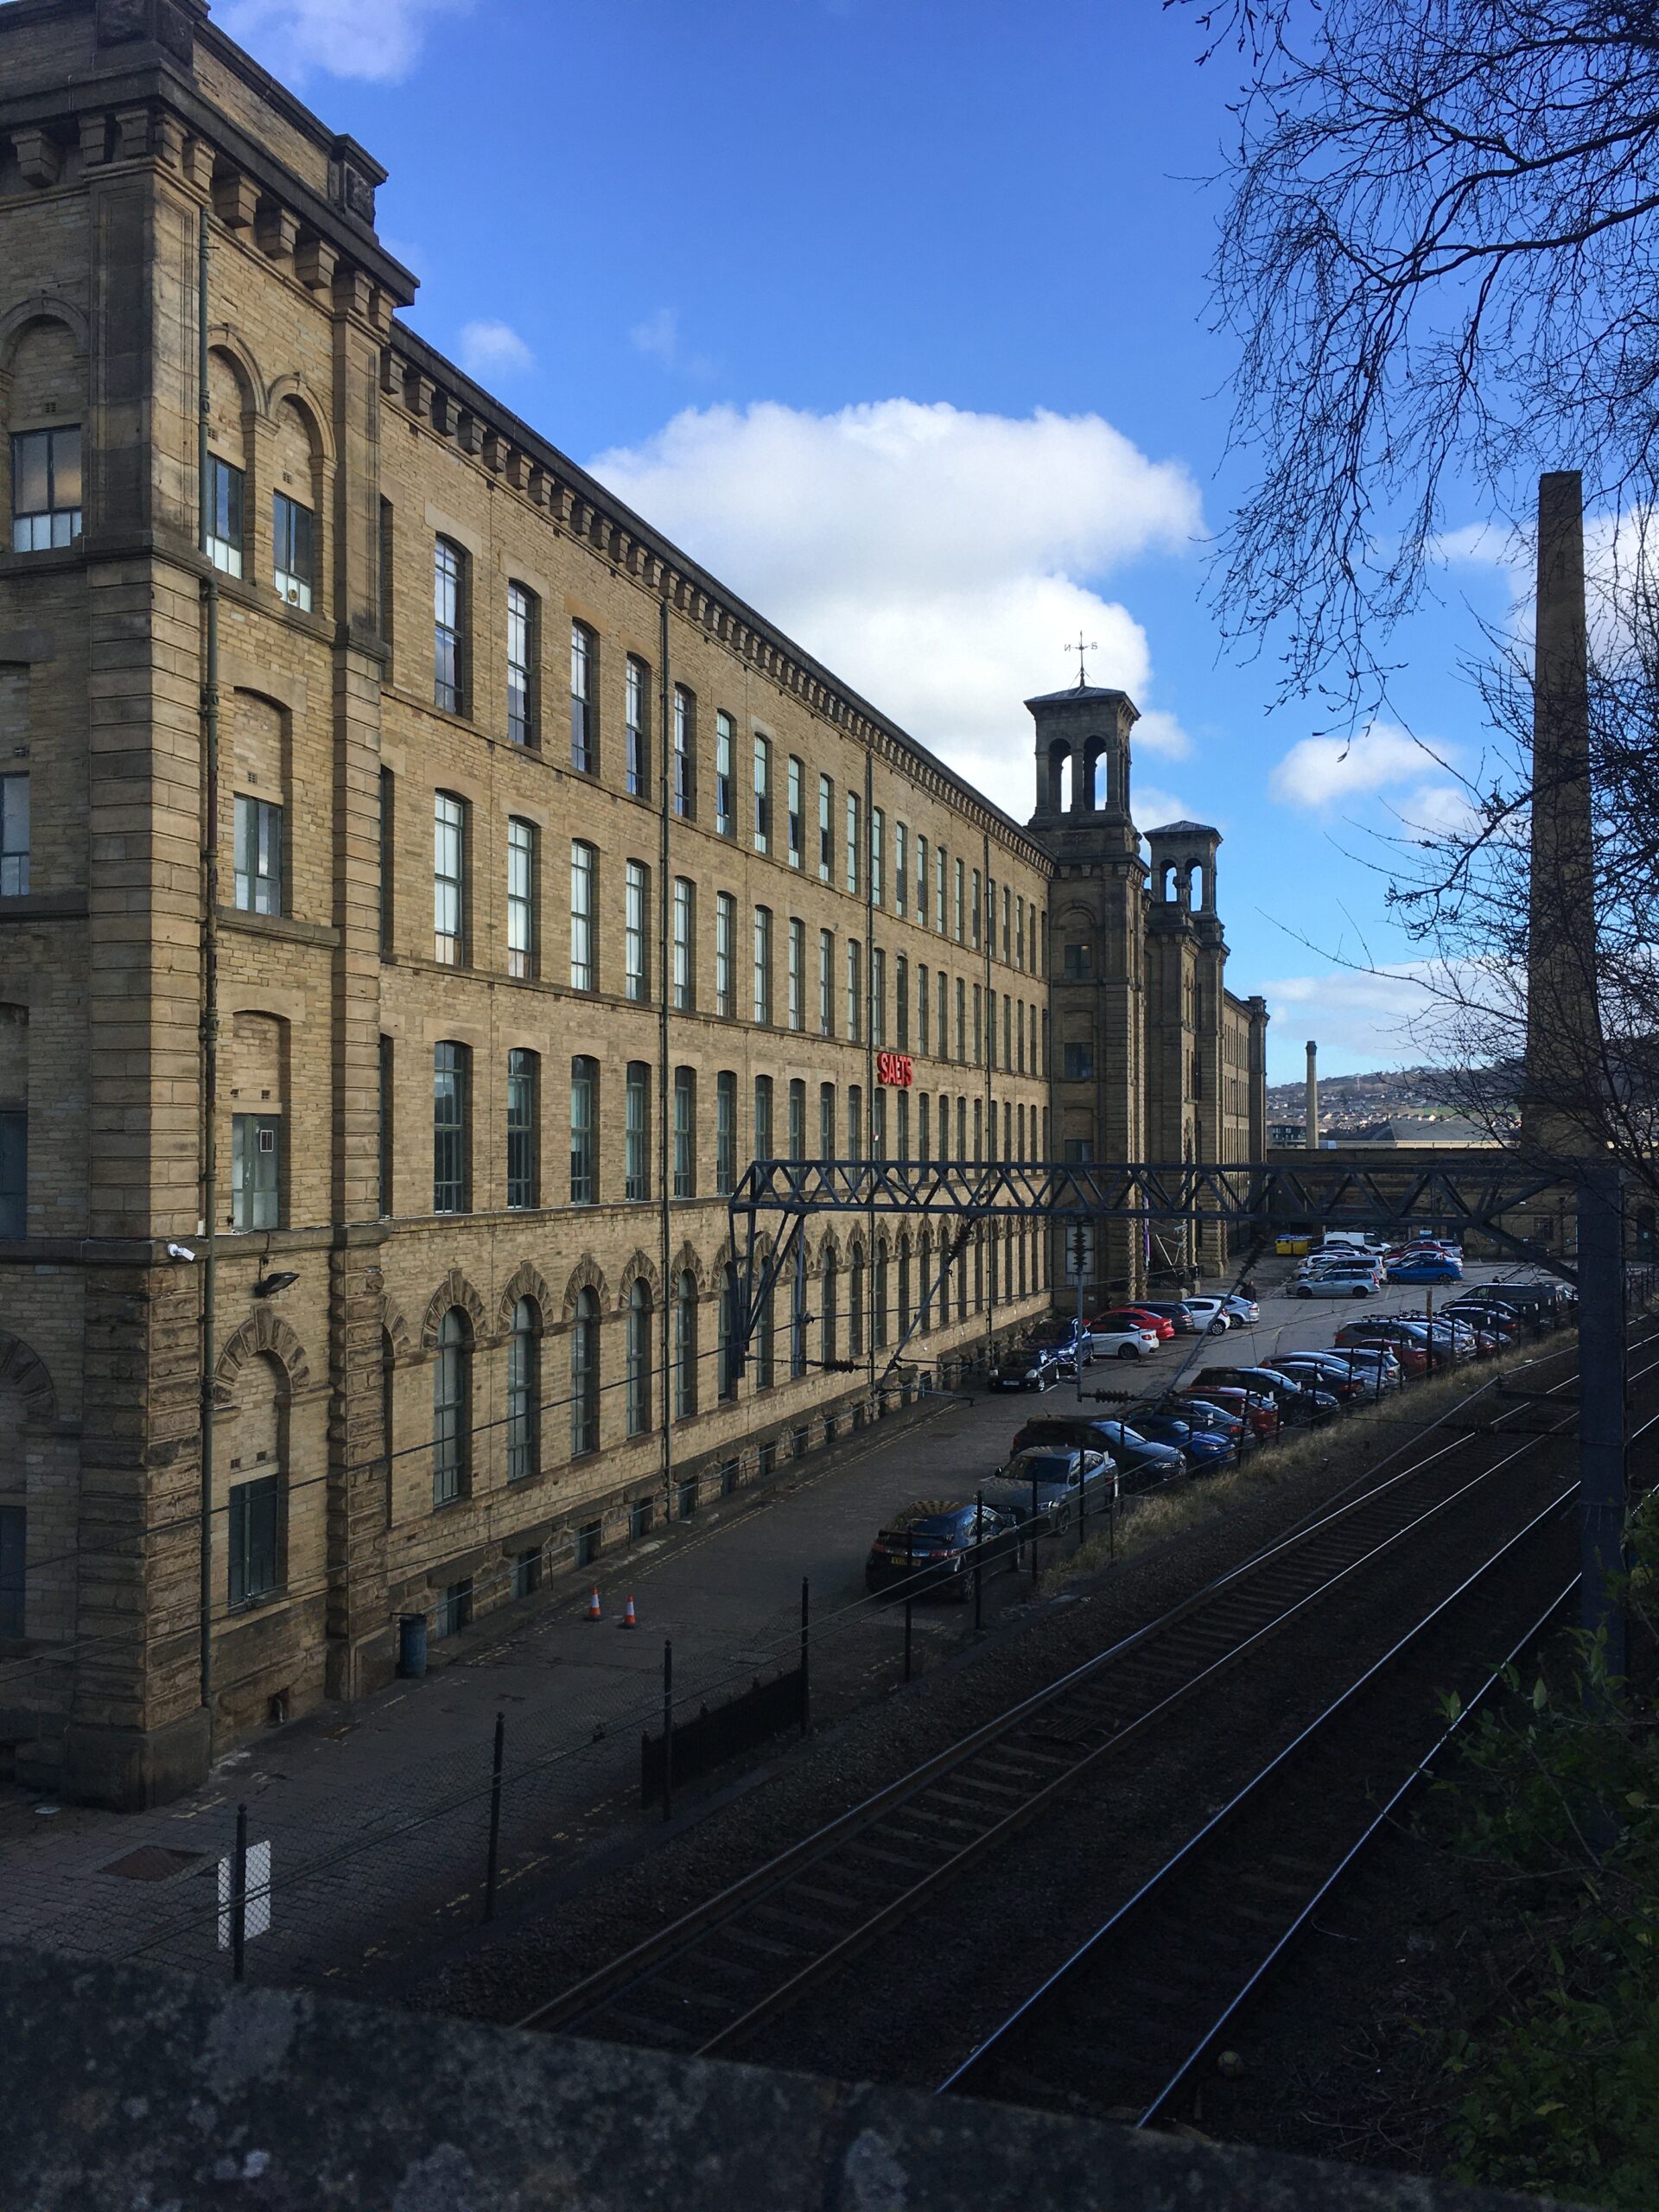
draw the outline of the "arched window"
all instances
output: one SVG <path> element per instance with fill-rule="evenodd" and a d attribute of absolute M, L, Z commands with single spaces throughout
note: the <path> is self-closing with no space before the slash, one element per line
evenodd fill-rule
<path fill-rule="evenodd" d="M 898 1316 L 899 1332 L 901 1340 L 908 1331 L 912 1317 L 911 1301 L 912 1291 L 912 1257 L 909 1241 L 907 1237 L 901 1240 L 899 1251 L 898 1274 Z"/>
<path fill-rule="evenodd" d="M 728 1262 L 721 1271 L 718 1312 L 718 1390 L 721 1400 L 730 1400 L 737 1395 L 737 1378 L 734 1357 L 737 1303 L 737 1280 L 735 1266 Z"/>
<path fill-rule="evenodd" d="M 888 1338 L 889 1272 L 887 1246 L 882 1242 L 877 1248 L 872 1300 L 873 1340 L 876 1349 L 885 1349 Z"/>
<path fill-rule="evenodd" d="M 689 1269 L 681 1273 L 676 1284 L 673 1318 L 674 1408 L 676 1420 L 688 1420 L 697 1414 L 698 1404 L 697 1287 L 695 1275 Z M 722 1293 L 722 1312 L 726 1304 Z"/>
<path fill-rule="evenodd" d="M 851 1248 L 849 1272 L 849 1354 L 856 1360 L 864 1356 L 864 1257 L 861 1244 L 855 1243 Z"/>
<path fill-rule="evenodd" d="M 626 1320 L 625 1389 L 627 1434 L 631 1437 L 645 1433 L 652 1425 L 652 1306 L 650 1288 L 643 1280 L 636 1279 L 630 1289 Z"/>
<path fill-rule="evenodd" d="M 825 1253 L 823 1264 L 821 1306 L 821 1357 L 827 1363 L 839 1357 L 838 1271 L 836 1256 L 832 1249 Z"/>
<path fill-rule="evenodd" d="M 920 1240 L 918 1272 L 919 1282 L 918 1294 L 920 1302 L 919 1327 L 924 1332 L 932 1326 L 932 1306 L 931 1291 L 933 1254 L 931 1231 L 924 1231 Z"/>
<path fill-rule="evenodd" d="M 433 1389 L 433 1503 L 438 1506 L 458 1499 L 467 1493 L 470 1468 L 472 1332 L 467 1317 L 461 1308 L 452 1307 L 446 1313 L 440 1326 Z"/>
<path fill-rule="evenodd" d="M 792 1379 L 798 1379 L 805 1374 L 807 1366 L 807 1332 L 806 1281 L 804 1247 L 798 1244 L 796 1266 L 791 1289 L 790 1324 L 790 1372 Z"/>
<path fill-rule="evenodd" d="M 507 1478 L 510 1482 L 525 1479 L 539 1471 L 540 1347 L 542 1320 L 537 1302 L 526 1297 L 515 1303 L 508 1345 L 507 1388 Z"/>
<path fill-rule="evenodd" d="M 234 1608 L 276 1593 L 284 1581 L 283 1550 L 285 1478 L 285 1377 L 269 1356 L 251 1359 L 237 1380 L 235 1408 L 224 1444 L 228 1478 L 228 1603 Z M 15 1406 L 8 1403 L 4 1412 L 15 1421 Z"/>
<path fill-rule="evenodd" d="M 391 1527 L 393 1507 L 392 1475 L 396 1454 L 395 1407 L 396 1347 L 390 1332 L 383 1328 L 381 1334 L 381 1407 L 383 1468 L 385 1526 Z"/>
<path fill-rule="evenodd" d="M 597 1294 L 590 1288 L 583 1288 L 577 1296 L 570 1339 L 571 1453 L 573 1459 L 597 1450 L 599 1445 L 600 1312 Z"/>

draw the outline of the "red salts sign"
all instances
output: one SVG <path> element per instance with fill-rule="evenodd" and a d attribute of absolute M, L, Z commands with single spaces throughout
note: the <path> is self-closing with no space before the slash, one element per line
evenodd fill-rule
<path fill-rule="evenodd" d="M 882 1086 L 910 1088 L 913 1081 L 913 1064 L 910 1055 L 890 1052 L 880 1052 L 876 1058 L 878 1081 Z"/>

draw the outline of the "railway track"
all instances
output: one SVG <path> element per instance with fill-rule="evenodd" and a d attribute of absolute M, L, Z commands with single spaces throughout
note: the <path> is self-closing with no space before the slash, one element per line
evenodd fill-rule
<path fill-rule="evenodd" d="M 941 2082 L 937 2090 L 1153 2126 L 1198 2087 L 1201 2067 L 1223 2048 L 1247 2006 L 1466 1720 L 1576 1595 L 1580 1575 L 1560 1576 L 1560 1543 L 1548 1541 L 1577 1496 L 1577 1483 L 1502 1544 L 1262 1768 Z M 1460 1708 L 1449 1728 L 1436 1722 L 1433 1700 L 1450 1686 L 1458 1688 Z M 1659 1427 L 1656 1415 L 1637 1429 L 1631 1441 Z M 1494 1667 L 1479 1658 L 1496 1650 L 1505 1656 Z"/>
<path fill-rule="evenodd" d="M 1334 1592 L 1444 1524 L 1444 1518 L 1572 1421 L 1567 1412 L 1552 1432 L 1457 1433 L 1310 1522 L 1149 1624 L 1047 1685 L 529 2014 L 519 2024 L 702 2055 L 740 2051 L 755 2032 L 948 1886 L 1156 1722 L 1220 1680 Z M 1571 1370 L 1553 1386 L 1558 1395 L 1575 1379 Z"/>

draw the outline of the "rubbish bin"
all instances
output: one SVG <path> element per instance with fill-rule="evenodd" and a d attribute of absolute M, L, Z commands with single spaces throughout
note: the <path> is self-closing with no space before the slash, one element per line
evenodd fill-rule
<path fill-rule="evenodd" d="M 428 1624 L 424 1612 L 399 1614 L 398 1618 L 398 1647 L 397 1672 L 400 1677 L 412 1679 L 423 1678 L 427 1669 Z"/>

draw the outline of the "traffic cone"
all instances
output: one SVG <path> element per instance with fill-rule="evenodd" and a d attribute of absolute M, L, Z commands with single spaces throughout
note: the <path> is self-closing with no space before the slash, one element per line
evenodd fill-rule
<path fill-rule="evenodd" d="M 588 1621 L 595 1622 L 601 1618 L 601 1611 L 598 1590 L 595 1586 L 592 1591 L 586 1617 Z"/>
<path fill-rule="evenodd" d="M 630 1594 L 627 1599 L 625 1614 L 620 1624 L 624 1629 L 635 1629 L 638 1625 L 633 1597 Z"/>

